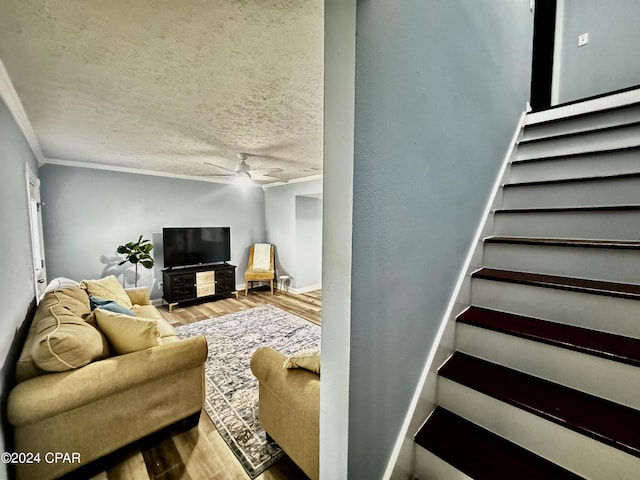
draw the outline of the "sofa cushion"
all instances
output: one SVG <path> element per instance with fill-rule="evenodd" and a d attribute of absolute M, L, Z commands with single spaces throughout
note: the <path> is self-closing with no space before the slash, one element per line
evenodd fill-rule
<path fill-rule="evenodd" d="M 155 319 L 147 319 L 139 317 L 134 317 L 97 308 L 94 312 L 97 323 L 100 329 L 105 335 L 116 353 L 121 354 L 129 353 L 157 346 L 160 344 L 160 333 L 158 327 L 158 321 Z"/>
<path fill-rule="evenodd" d="M 95 310 L 96 308 L 100 308 L 104 310 L 108 310 L 117 313 L 121 313 L 130 316 L 135 316 L 133 311 L 121 305 L 113 300 L 106 299 L 96 296 L 90 294 L 89 296 L 91 311 Z"/>
<path fill-rule="evenodd" d="M 31 347 L 31 355 L 36 365 L 42 370 L 57 372 L 75 369 L 83 366 L 94 360 L 107 357 L 109 353 L 108 345 L 102 334 L 94 327 L 84 321 L 63 303 L 59 303 L 45 308 L 39 311 L 34 319 L 34 335 Z"/>
<path fill-rule="evenodd" d="M 47 309 L 52 306 L 57 305 L 62 305 L 74 314 L 80 317 L 87 314 L 91 311 L 89 299 L 86 291 L 77 286 L 73 286 L 57 290 L 50 291 L 45 294 L 38 305 L 34 320 L 43 315 L 48 315 Z"/>
<path fill-rule="evenodd" d="M 121 305 L 129 309 L 133 308 L 129 297 L 124 289 L 115 276 L 111 275 L 104 278 L 96 280 L 84 280 L 81 282 L 81 286 L 86 289 L 89 294 L 106 299 L 115 301 Z"/>
<path fill-rule="evenodd" d="M 296 368 L 303 368 L 319 375 L 320 373 L 320 362 L 321 358 L 319 350 L 311 349 L 301 351 L 285 360 L 282 367 L 289 369 Z"/>

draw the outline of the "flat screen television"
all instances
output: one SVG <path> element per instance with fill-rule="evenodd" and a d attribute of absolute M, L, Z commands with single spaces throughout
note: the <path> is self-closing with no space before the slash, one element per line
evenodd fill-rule
<path fill-rule="evenodd" d="M 230 261 L 230 227 L 172 227 L 163 229 L 164 268 L 170 268 L 181 267 L 204 264 L 217 263 Z"/>

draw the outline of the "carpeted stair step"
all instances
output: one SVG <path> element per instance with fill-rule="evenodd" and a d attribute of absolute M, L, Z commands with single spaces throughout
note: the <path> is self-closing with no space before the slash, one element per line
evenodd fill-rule
<path fill-rule="evenodd" d="M 454 382 L 583 435 L 640 458 L 640 411 L 611 402 L 588 394 L 461 353 L 457 351 L 439 370 L 439 375 Z"/>
<path fill-rule="evenodd" d="M 582 478 L 483 428 L 441 407 L 437 407 L 415 437 L 416 443 L 468 476 L 476 480 L 493 480 L 501 478 L 528 480 L 546 479 L 550 480 L 559 479 L 573 480 Z"/>
<path fill-rule="evenodd" d="M 576 351 L 635 366 L 640 367 L 640 339 L 631 338 L 559 323 L 472 306 L 458 316 L 457 321 L 469 325 L 548 344 Z"/>
<path fill-rule="evenodd" d="M 532 286 L 550 288 L 591 294 L 608 296 L 635 300 L 640 299 L 640 285 L 566 277 L 555 275 L 548 275 L 533 273 L 503 270 L 488 268 L 483 268 L 471 274 L 473 278 L 528 285 Z"/>

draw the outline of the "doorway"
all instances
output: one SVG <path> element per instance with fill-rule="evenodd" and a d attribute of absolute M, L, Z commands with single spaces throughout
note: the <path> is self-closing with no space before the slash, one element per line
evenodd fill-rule
<path fill-rule="evenodd" d="M 29 206 L 30 231 L 32 248 L 33 270 L 34 285 L 36 298 L 38 302 L 44 293 L 47 284 L 46 277 L 46 268 L 44 250 L 42 219 L 42 214 L 41 210 L 43 204 L 40 197 L 40 181 L 27 164 L 26 171 L 28 200 Z"/>

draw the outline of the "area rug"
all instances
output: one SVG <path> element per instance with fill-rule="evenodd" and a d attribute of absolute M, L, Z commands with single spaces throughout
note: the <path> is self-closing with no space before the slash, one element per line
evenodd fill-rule
<path fill-rule="evenodd" d="M 277 443 L 267 441 L 265 432 L 257 422 L 258 404 L 258 383 L 250 369 L 250 357 L 260 346 L 270 346 L 286 355 L 291 355 L 303 349 L 320 348 L 320 327 L 304 319 L 271 305 L 266 305 L 240 312 L 177 327 L 180 337 L 185 338 L 201 334 L 207 338 L 209 352 L 205 367 L 206 387 L 205 409 L 219 432 L 251 478 L 256 477 L 284 455 Z"/>

